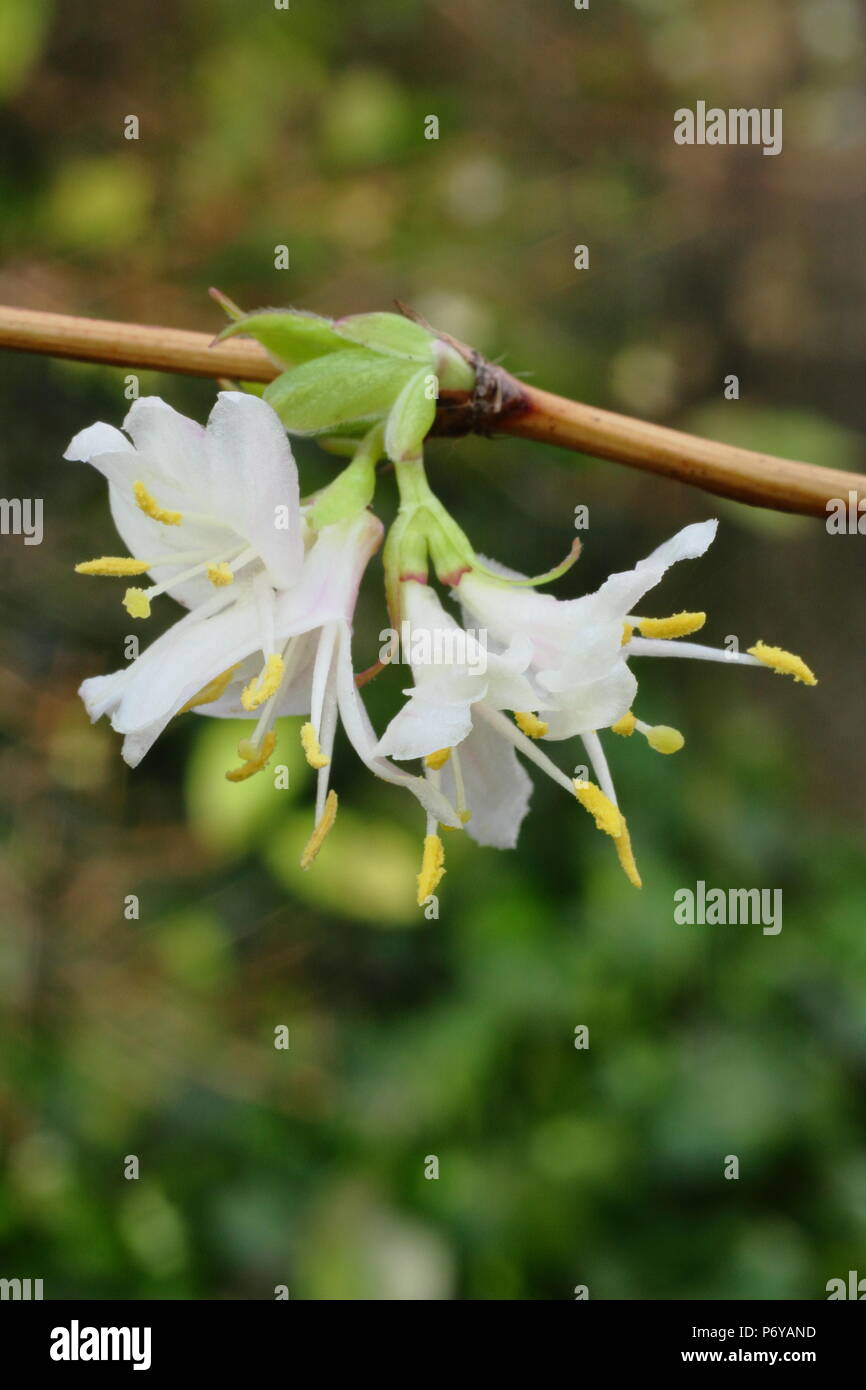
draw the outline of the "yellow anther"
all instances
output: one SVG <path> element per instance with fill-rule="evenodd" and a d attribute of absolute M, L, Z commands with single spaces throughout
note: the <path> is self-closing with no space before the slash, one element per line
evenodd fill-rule
<path fill-rule="evenodd" d="M 445 872 L 444 846 L 440 837 L 436 834 L 425 836 L 421 870 L 417 877 L 417 906 L 423 907 L 428 897 L 434 893 Z"/>
<path fill-rule="evenodd" d="M 228 563 L 224 562 L 221 563 L 212 563 L 207 566 L 207 579 L 215 586 L 220 587 L 232 584 L 234 580 L 234 575 Z"/>
<path fill-rule="evenodd" d="M 621 816 L 622 828 L 620 834 L 613 839 L 621 867 L 632 885 L 637 888 L 642 887 L 642 881 L 636 863 L 632 849 L 628 830 L 625 818 Z"/>
<path fill-rule="evenodd" d="M 524 734 L 533 739 L 541 739 L 548 731 L 550 725 L 531 712 L 520 712 L 514 711 L 514 717 L 517 725 Z"/>
<path fill-rule="evenodd" d="M 130 616 L 137 619 L 147 619 L 151 614 L 151 605 L 146 591 L 139 588 L 133 587 L 127 589 L 124 595 L 123 604 Z"/>
<path fill-rule="evenodd" d="M 179 525 L 183 519 L 183 513 L 162 508 L 148 491 L 142 481 L 136 480 L 133 485 L 133 489 L 135 500 L 139 508 L 147 515 L 156 521 L 166 525 Z"/>
<path fill-rule="evenodd" d="M 790 675 L 797 681 L 813 686 L 818 683 L 814 674 L 801 658 L 776 646 L 769 646 L 759 640 L 755 645 L 748 649 L 748 653 L 778 673 Z"/>
<path fill-rule="evenodd" d="M 267 764 L 274 750 L 276 743 L 276 734 L 273 730 L 264 735 L 258 747 L 246 738 L 238 743 L 238 755 L 242 758 L 243 762 L 241 767 L 226 771 L 225 776 L 227 780 L 236 783 L 244 781 L 256 773 L 263 770 Z"/>
<path fill-rule="evenodd" d="M 316 857 L 328 833 L 334 824 L 338 807 L 338 799 L 336 793 L 332 788 L 328 794 L 322 816 L 315 828 L 301 856 L 300 865 L 302 869 L 307 869 Z"/>
<path fill-rule="evenodd" d="M 319 770 L 329 765 L 330 759 L 322 753 L 316 732 L 311 722 L 307 722 L 302 727 L 300 734 L 303 752 L 310 767 Z"/>
<path fill-rule="evenodd" d="M 464 807 L 458 811 L 458 816 L 461 822 L 464 826 L 470 822 L 472 818 L 472 813 L 470 809 Z"/>
<path fill-rule="evenodd" d="M 238 663 L 217 676 L 209 682 L 195 695 L 178 710 L 178 715 L 189 711 L 202 705 L 214 702 L 223 694 L 235 672 L 240 668 Z"/>
<path fill-rule="evenodd" d="M 611 726 L 611 732 L 624 737 L 628 737 L 632 735 L 635 729 L 637 721 L 633 713 L 629 711 Z"/>
<path fill-rule="evenodd" d="M 79 563 L 75 567 L 75 572 L 80 574 L 113 577 L 127 577 L 140 575 L 146 573 L 149 568 L 148 562 L 139 560 L 129 557 L 102 557 L 97 559 Z"/>
<path fill-rule="evenodd" d="M 684 745 L 685 740 L 679 730 L 669 726 L 659 725 L 650 727 L 646 733 L 647 742 L 656 751 L 663 754 L 672 754 L 678 752 Z"/>
<path fill-rule="evenodd" d="M 621 641 L 621 646 L 625 646 L 631 639 L 633 635 L 634 629 L 633 625 L 626 622 L 623 625 L 623 631 Z"/>
<path fill-rule="evenodd" d="M 282 658 L 277 654 L 272 654 L 267 660 L 262 672 L 245 686 L 241 694 L 241 703 L 244 709 L 251 711 L 257 708 L 277 693 L 283 678 L 284 666 Z"/>
<path fill-rule="evenodd" d="M 706 621 L 706 614 L 702 612 L 688 612 L 684 611 L 666 618 L 644 618 L 638 619 L 637 625 L 643 637 L 668 639 L 681 637 L 696 632 L 702 628 Z"/>
<path fill-rule="evenodd" d="M 451 748 L 447 747 L 436 751 L 426 756 L 424 759 L 425 766 L 435 771 L 441 769 L 447 762 L 451 755 Z"/>
<path fill-rule="evenodd" d="M 573 785 L 576 797 L 582 806 L 594 817 L 597 828 L 615 839 L 621 834 L 624 821 L 621 813 L 611 800 L 594 783 L 580 779 L 575 779 Z"/>

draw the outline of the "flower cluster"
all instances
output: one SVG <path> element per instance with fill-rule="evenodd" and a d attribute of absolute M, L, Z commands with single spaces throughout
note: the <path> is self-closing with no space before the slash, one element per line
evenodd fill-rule
<path fill-rule="evenodd" d="M 419 329 L 382 348 L 381 316 L 364 316 L 349 343 L 322 347 L 325 320 L 302 323 L 303 334 L 319 333 L 309 365 L 355 354 L 369 378 L 371 353 L 385 354 L 391 393 L 356 395 L 340 421 L 319 407 L 314 433 L 339 429 L 352 461 L 326 489 L 304 500 L 286 430 L 286 386 L 266 399 L 234 390 L 221 392 L 204 428 L 155 397 L 135 401 L 120 430 L 99 422 L 74 437 L 64 457 L 93 464 L 107 480 L 113 520 L 129 554 L 84 561 L 78 573 L 143 581 L 124 589 L 123 606 L 136 621 L 149 618 L 154 600 L 165 594 L 188 610 L 124 669 L 84 681 L 80 692 L 92 721 L 106 714 L 123 738 L 123 757 L 135 767 L 172 719 L 186 712 L 252 722 L 227 778 L 238 782 L 264 770 L 275 754 L 280 716 L 300 716 L 303 753 L 318 775 L 314 825 L 301 864 L 312 864 L 337 814 L 337 794 L 329 784 L 337 723 L 371 773 L 412 793 L 427 816 L 417 901 L 424 906 L 445 873 L 441 827 L 464 831 L 483 846 L 514 847 L 533 785 L 524 764 L 536 766 L 581 806 L 611 840 L 629 882 L 642 882 L 599 734 L 642 735 L 658 753 L 673 754 L 685 743 L 679 731 L 638 718 L 633 658 L 671 656 L 766 667 L 812 685 L 816 677 L 798 657 L 760 641 L 741 654 L 685 641 L 705 624 L 702 611 L 651 617 L 644 602 L 673 563 L 702 556 L 715 536 L 715 520 L 687 526 L 629 570 L 614 574 L 594 593 L 566 601 L 536 591 L 573 561 L 532 580 L 480 556 L 428 487 L 420 444 L 430 422 L 421 394 L 423 375 L 462 371 L 453 350 Z M 383 526 L 371 510 L 377 461 L 385 454 L 394 460 L 401 505 L 383 550 L 390 621 L 405 634 L 412 681 L 402 706 L 379 736 L 363 704 L 352 656 L 352 620 L 363 571 L 383 540 Z M 572 777 L 553 759 L 551 745 L 579 738 L 593 776 Z M 429 583 L 431 567 L 453 606 Z M 422 331 L 430 354 L 419 367 Z M 295 379 L 292 411 L 302 396 Z"/>

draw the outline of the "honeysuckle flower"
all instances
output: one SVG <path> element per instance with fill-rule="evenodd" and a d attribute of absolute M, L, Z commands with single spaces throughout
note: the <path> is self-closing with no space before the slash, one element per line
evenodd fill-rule
<path fill-rule="evenodd" d="M 259 770 L 272 754 L 276 719 L 285 715 L 305 715 L 300 737 L 307 762 L 317 773 L 316 829 L 301 861 L 305 868 L 313 859 L 336 815 L 337 794 L 328 788 L 337 723 L 341 722 L 356 753 L 378 778 L 412 791 L 427 813 L 455 829 L 462 824 L 453 806 L 434 784 L 393 765 L 383 754 L 358 691 L 351 655 L 351 618 L 363 569 L 382 539 L 382 522 L 365 510 L 348 519 L 323 528 L 307 554 L 298 588 L 277 598 L 275 625 L 280 637 L 284 675 L 279 688 L 259 716 L 254 733 L 238 747 L 243 766 L 226 775 L 238 781 Z M 219 690 L 202 692 L 206 698 L 191 697 L 187 706 L 202 714 L 230 718 L 250 717 L 243 701 L 247 678 L 254 667 L 247 659 L 230 670 L 226 682 Z"/>
<path fill-rule="evenodd" d="M 113 516 L 123 538 L 142 558 L 109 557 L 77 567 L 86 574 L 155 573 L 169 576 L 127 602 L 128 612 L 143 612 L 157 592 L 168 592 L 191 610 L 123 670 L 84 681 L 80 692 L 92 721 L 109 714 L 113 727 L 124 735 L 123 757 L 135 767 L 174 716 L 187 711 L 256 720 L 252 734 L 239 745 L 240 766 L 226 773 L 230 780 L 240 781 L 266 767 L 276 745 L 275 720 L 282 714 L 308 715 L 301 737 L 307 759 L 319 772 L 316 827 L 303 859 L 310 864 L 336 815 L 336 796 L 327 783 L 338 714 L 358 752 L 377 776 L 411 789 L 425 807 L 453 826 L 461 823 L 442 795 L 424 779 L 397 768 L 375 753 L 375 737 L 357 692 L 351 660 L 351 621 L 363 570 L 382 539 L 382 523 L 353 499 L 347 516 L 314 529 L 300 506 L 296 467 L 284 431 L 269 406 L 255 397 L 222 392 L 205 431 L 153 398 L 137 402 L 124 423 L 134 443 L 109 425 L 96 425 L 75 437 L 65 456 L 90 461 L 108 478 Z M 172 538 L 186 529 L 183 543 Z"/>
<path fill-rule="evenodd" d="M 123 602 L 132 618 L 148 618 L 152 599 L 165 592 L 190 609 L 211 602 L 215 612 L 233 602 L 239 590 L 232 588 L 239 579 L 255 581 L 266 622 L 267 592 L 292 586 L 299 574 L 304 552 L 297 471 L 286 436 L 275 413 L 257 397 L 236 392 L 220 392 L 205 428 L 180 414 L 156 396 L 134 402 L 122 425 L 129 437 L 113 426 L 100 422 L 75 435 L 63 457 L 90 463 L 107 478 L 113 520 L 131 555 L 95 559 L 76 566 L 79 573 L 117 577 L 152 575 L 153 585 L 126 589 Z"/>
<path fill-rule="evenodd" d="M 532 741 L 536 741 L 534 761 L 562 784 L 564 776 L 537 746 L 537 740 L 557 741 L 580 735 L 598 783 L 579 780 L 572 785 L 579 800 L 595 817 L 597 825 L 612 837 L 627 877 L 638 887 L 640 880 L 598 731 L 608 728 L 625 737 L 640 731 L 655 750 L 669 755 L 685 744 L 679 731 L 665 725 L 648 725 L 631 712 L 638 685 L 628 663 L 632 656 L 679 656 L 767 667 L 807 684 L 816 684 L 815 676 L 799 657 L 760 641 L 743 654 L 675 640 L 700 630 L 707 616 L 702 612 L 683 612 L 663 619 L 640 615 L 636 608 L 675 561 L 702 556 L 716 535 L 716 520 L 687 526 L 628 571 L 614 574 L 594 593 L 572 600 L 561 600 L 519 586 L 520 577 L 504 570 L 498 579 L 471 569 L 461 577 L 454 591 L 463 605 L 465 618 L 481 624 L 500 646 L 519 637 L 531 643 L 532 657 L 528 673 L 539 694 L 536 704 L 516 714 L 517 728 L 499 715 L 498 730 L 531 758 Z"/>
<path fill-rule="evenodd" d="M 428 585 L 411 579 L 400 585 L 400 610 L 407 633 L 406 646 L 414 684 L 403 692 L 408 700 L 391 721 L 377 745 L 377 753 L 401 760 L 422 759 L 428 784 L 443 791 L 469 833 L 479 844 L 513 848 L 519 827 L 528 807 L 531 783 L 509 743 L 499 733 L 494 722 L 500 710 L 532 707 L 537 695 L 525 674 L 531 655 L 531 644 L 519 636 L 504 651 L 495 654 L 485 651 L 482 634 L 467 633 L 443 607 L 435 591 Z M 434 891 L 444 872 L 444 849 L 438 834 L 438 817 L 429 810 L 423 863 L 418 882 L 419 905 Z"/>

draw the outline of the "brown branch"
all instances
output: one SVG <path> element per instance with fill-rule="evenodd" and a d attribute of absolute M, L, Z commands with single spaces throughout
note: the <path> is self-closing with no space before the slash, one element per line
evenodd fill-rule
<path fill-rule="evenodd" d="M 866 476 L 755 452 L 573 402 L 537 388 L 527 387 L 525 393 L 528 409 L 501 424 L 509 433 L 616 461 L 755 506 L 827 518 L 827 503 L 834 498 L 847 499 L 850 490 L 866 498 Z"/>
<path fill-rule="evenodd" d="M 435 432 L 455 435 L 473 430 L 503 432 L 612 460 L 678 480 L 716 494 L 758 506 L 824 517 L 828 500 L 847 497 L 850 490 L 866 498 L 866 477 L 752 452 L 591 407 L 522 383 L 500 369 L 487 367 L 483 378 L 484 400 L 450 394 L 443 400 Z M 0 306 L 0 347 L 118 366 L 260 382 L 270 381 L 280 372 L 262 347 L 250 340 L 232 339 L 215 345 L 206 333 L 75 317 Z"/>
<path fill-rule="evenodd" d="M 279 370 L 260 346 L 249 340 L 235 339 L 211 346 L 212 340 L 206 333 L 85 318 L 4 306 L 0 306 L 0 347 L 122 367 L 167 371 L 206 377 L 227 377 L 265 383 L 278 375 Z"/>

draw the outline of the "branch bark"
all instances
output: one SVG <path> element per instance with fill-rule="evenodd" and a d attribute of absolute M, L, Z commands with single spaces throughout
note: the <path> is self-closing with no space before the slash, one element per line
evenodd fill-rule
<path fill-rule="evenodd" d="M 484 432 L 502 432 L 607 459 L 675 479 L 719 495 L 760 507 L 824 517 L 831 498 L 847 499 L 849 491 L 866 498 L 866 476 L 744 450 L 582 404 L 523 383 L 498 368 L 490 368 L 499 385 L 494 406 L 489 401 L 490 371 L 487 376 L 488 397 L 480 413 L 471 398 L 451 395 L 441 403 L 438 433 L 461 433 L 477 428 Z M 0 347 L 117 366 L 259 382 L 270 382 L 280 371 L 257 342 L 237 338 L 214 344 L 205 333 L 92 319 L 0 306 Z"/>

